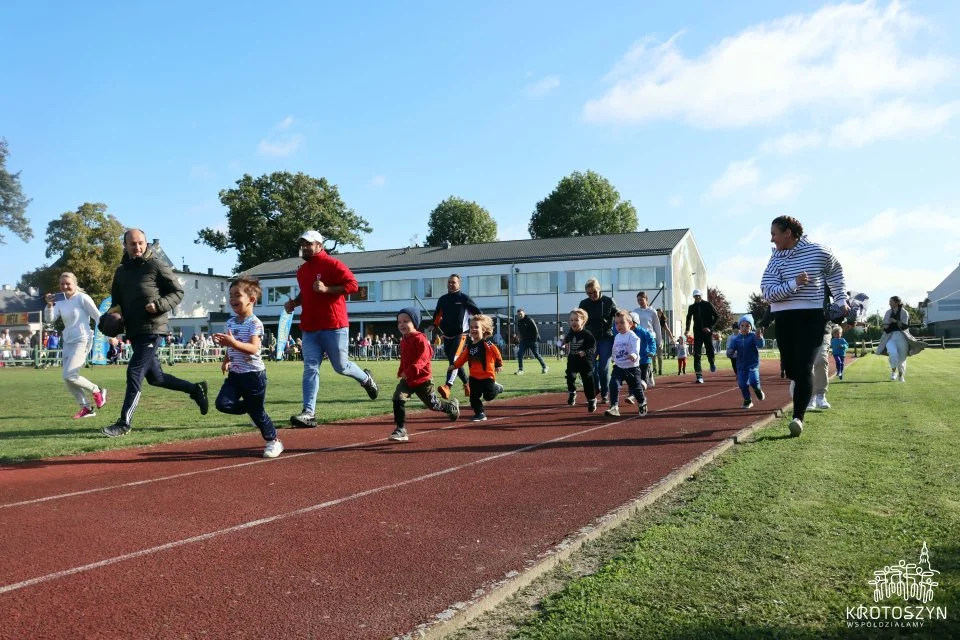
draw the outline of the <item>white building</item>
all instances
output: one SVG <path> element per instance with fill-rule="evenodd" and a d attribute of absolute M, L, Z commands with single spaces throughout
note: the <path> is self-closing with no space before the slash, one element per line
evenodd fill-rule
<path fill-rule="evenodd" d="M 611 294 L 621 308 L 635 309 L 637 291 L 646 290 L 653 306 L 665 310 L 673 331 L 681 330 L 693 288 L 707 289 L 706 269 L 690 229 L 635 232 L 631 233 L 530 240 L 520 240 L 445 247 L 419 247 L 336 254 L 354 272 L 361 289 L 347 299 L 351 335 L 381 333 L 396 334 L 396 312 L 403 307 L 422 303 L 432 317 L 437 299 L 446 292 L 446 279 L 452 272 L 462 275 L 463 289 L 486 314 L 496 317 L 499 331 L 507 340 L 512 333 L 516 309 L 522 308 L 539 323 L 543 340 L 555 338 L 557 321 L 566 326 L 568 313 L 584 299 L 584 283 L 591 277 L 599 278 L 604 294 Z M 298 257 L 260 264 L 243 273 L 260 278 L 264 294 L 255 311 L 268 328 L 275 331 L 283 303 L 298 292 L 295 273 L 303 261 Z"/>
<path fill-rule="evenodd" d="M 960 265 L 934 289 L 927 293 L 928 302 L 925 306 L 925 322 L 934 330 L 934 335 L 947 338 L 960 337 Z"/>

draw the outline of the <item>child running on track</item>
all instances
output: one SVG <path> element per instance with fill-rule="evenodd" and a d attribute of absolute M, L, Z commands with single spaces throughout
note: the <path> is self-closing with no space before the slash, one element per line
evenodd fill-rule
<path fill-rule="evenodd" d="M 686 373 L 685 366 L 686 368 L 687 352 L 687 344 L 682 336 L 677 338 L 676 353 L 678 368 L 678 376 Z"/>
<path fill-rule="evenodd" d="M 642 377 L 643 373 L 640 363 L 642 351 L 648 356 L 656 354 L 655 339 L 652 343 L 649 337 L 653 334 L 649 329 L 637 326 L 633 313 L 622 310 L 616 314 L 615 323 L 617 333 L 614 339 L 613 351 L 614 365 L 609 385 L 609 408 L 605 411 L 605 415 L 619 417 L 620 413 L 618 403 L 620 386 L 626 382 L 632 396 L 639 405 L 639 415 L 645 415 L 647 411 L 647 404 L 644 392 L 646 385 Z M 641 329 L 640 333 L 635 332 L 635 327 Z"/>
<path fill-rule="evenodd" d="M 832 330 L 831 350 L 835 360 L 837 375 L 839 380 L 843 380 L 845 356 L 849 346 L 847 342 L 842 336 L 843 331 L 841 325 L 835 325 Z"/>
<path fill-rule="evenodd" d="M 736 357 L 737 363 L 737 381 L 743 397 L 742 409 L 750 409 L 753 405 L 749 391 L 752 387 L 759 401 L 765 400 L 765 395 L 761 388 L 759 373 L 759 349 L 765 346 L 762 331 L 753 332 L 754 319 L 750 313 L 740 317 L 739 326 L 739 333 L 730 340 L 727 352 L 728 357 Z"/>
<path fill-rule="evenodd" d="M 593 335 L 585 329 L 588 316 L 586 311 L 578 308 L 571 311 L 569 317 L 570 330 L 565 337 L 565 341 L 569 346 L 569 353 L 567 361 L 566 374 L 568 393 L 568 405 L 576 405 L 576 375 L 580 374 L 589 412 L 595 412 L 597 403 L 596 398 L 597 392 L 593 375 L 596 350 L 596 341 Z"/>
<path fill-rule="evenodd" d="M 447 373 L 448 377 L 469 361 L 469 393 L 470 403 L 475 415 L 471 420 L 475 422 L 486 421 L 487 417 L 484 410 L 483 400 L 492 401 L 503 391 L 503 387 L 496 382 L 496 376 L 502 369 L 502 357 L 500 351 L 490 338 L 493 334 L 493 320 L 488 316 L 480 314 L 470 318 L 468 339 L 454 361 L 448 368 Z"/>
<path fill-rule="evenodd" d="M 240 277 L 231 284 L 229 292 L 231 307 L 237 315 L 226 320 L 226 333 L 213 334 L 213 342 L 227 348 L 222 364 L 222 372 L 227 375 L 216 400 L 217 411 L 234 415 L 248 414 L 260 431 L 266 445 L 262 455 L 266 458 L 276 458 L 283 450 L 283 444 L 278 438 L 274 424 L 264 408 L 267 378 L 260 352 L 264 331 L 263 322 L 253 314 L 253 306 L 262 293 L 258 278 Z"/>
<path fill-rule="evenodd" d="M 393 396 L 394 419 L 396 427 L 389 439 L 405 443 L 409 438 L 405 425 L 406 414 L 405 409 L 406 401 L 415 394 L 429 410 L 446 413 L 451 421 L 456 421 L 460 415 L 458 399 L 444 400 L 437 397 L 432 380 L 432 363 L 433 349 L 426 335 L 419 331 L 421 316 L 416 309 L 408 307 L 401 310 L 397 316 L 398 329 L 402 336 L 399 347 L 400 359 L 398 373 L 399 381 Z"/>

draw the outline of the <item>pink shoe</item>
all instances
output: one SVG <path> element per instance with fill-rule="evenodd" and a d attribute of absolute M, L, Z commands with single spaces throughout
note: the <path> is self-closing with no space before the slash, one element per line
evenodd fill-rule
<path fill-rule="evenodd" d="M 94 398 L 96 408 L 99 409 L 103 407 L 107 401 L 107 388 L 100 388 L 102 389 L 98 392 L 93 393 L 93 400 Z"/>
<path fill-rule="evenodd" d="M 92 417 L 96 416 L 96 412 L 91 407 L 87 406 L 83 406 L 73 417 L 73 419 L 78 419 Z"/>

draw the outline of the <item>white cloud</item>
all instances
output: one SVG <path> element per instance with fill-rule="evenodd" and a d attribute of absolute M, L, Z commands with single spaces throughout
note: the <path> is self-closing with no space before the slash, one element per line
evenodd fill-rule
<path fill-rule="evenodd" d="M 679 195 L 673 195 L 668 200 L 668 205 L 672 208 L 677 208 L 683 205 L 683 197 Z"/>
<path fill-rule="evenodd" d="M 910 104 L 901 99 L 881 105 L 864 115 L 849 118 L 832 129 L 829 142 L 830 146 L 843 148 L 860 147 L 877 140 L 911 137 L 931 134 L 943 128 L 949 121 L 960 113 L 960 100 L 937 106 L 926 106 Z"/>
<path fill-rule="evenodd" d="M 386 177 L 382 175 L 375 176 L 369 181 L 368 186 L 374 188 L 382 188 L 386 185 L 387 181 Z"/>
<path fill-rule="evenodd" d="M 257 148 L 258 152 L 262 155 L 281 157 L 289 156 L 296 152 L 300 147 L 304 139 L 303 135 L 295 134 L 262 139 Z"/>
<path fill-rule="evenodd" d="M 720 177 L 712 183 L 708 191 L 703 197 L 707 200 L 714 200 L 727 198 L 754 186 L 758 183 L 760 174 L 755 165 L 755 160 L 752 158 L 748 160 L 731 163 Z"/>
<path fill-rule="evenodd" d="M 532 97 L 541 97 L 556 89 L 560 84 L 560 78 L 554 75 L 550 75 L 531 83 L 526 86 L 526 94 Z"/>
<path fill-rule="evenodd" d="M 261 140 L 257 148 L 258 153 L 265 156 L 282 157 L 290 156 L 299 150 L 305 139 L 303 135 L 295 133 L 282 133 L 289 130 L 295 122 L 293 115 L 289 115 L 272 127 L 271 133 Z"/>
<path fill-rule="evenodd" d="M 807 149 L 816 148 L 822 146 L 825 140 L 823 135 L 815 131 L 808 131 L 806 132 L 793 132 L 785 134 L 776 138 L 766 140 L 761 144 L 760 151 L 763 153 L 770 153 L 785 156 L 794 154 Z"/>
<path fill-rule="evenodd" d="M 520 224 L 504 226 L 498 225 L 498 240 L 502 241 L 515 240 L 520 240 L 531 239 L 527 225 L 525 224 Z"/>
<path fill-rule="evenodd" d="M 583 115 L 588 121 L 611 123 L 636 123 L 659 119 L 682 119 L 695 126 L 706 128 L 740 127 L 773 122 L 791 112 L 816 106 L 858 108 L 879 98 L 927 89 L 949 77 L 955 61 L 948 57 L 910 52 L 906 47 L 918 30 L 927 26 L 895 0 L 884 8 L 869 0 L 859 4 L 828 5 L 811 14 L 795 15 L 753 26 L 708 48 L 700 57 L 688 58 L 678 47 L 679 34 L 660 45 L 648 39 L 635 44 L 606 77 L 613 85 L 602 97 L 586 102 Z"/>
<path fill-rule="evenodd" d="M 721 176 L 712 183 L 701 199 L 705 202 L 714 202 L 720 200 L 733 200 L 739 209 L 747 205 L 769 205 L 794 200 L 808 181 L 808 177 L 800 174 L 786 174 L 766 184 L 761 184 L 761 172 L 756 166 L 754 157 L 744 161 L 732 162 Z"/>

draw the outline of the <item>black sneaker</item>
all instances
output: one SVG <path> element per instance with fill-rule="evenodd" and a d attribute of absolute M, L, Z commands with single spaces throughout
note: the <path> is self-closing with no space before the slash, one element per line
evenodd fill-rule
<path fill-rule="evenodd" d="M 576 392 L 569 392 L 568 395 L 567 404 L 573 407 L 576 403 Z"/>
<path fill-rule="evenodd" d="M 368 379 L 362 385 L 366 390 L 371 400 L 376 400 L 378 396 L 379 392 L 379 388 L 374 379 L 370 370 L 364 368 L 364 372 L 368 375 Z"/>
<path fill-rule="evenodd" d="M 472 423 L 473 422 L 478 422 L 487 421 L 487 416 L 482 412 L 478 414 L 471 418 Z"/>
<path fill-rule="evenodd" d="M 765 400 L 766 395 L 764 391 L 760 388 L 755 386 L 754 390 L 758 400 L 762 401 Z"/>
<path fill-rule="evenodd" d="M 397 427 L 391 434 L 389 437 L 390 440 L 401 442 L 405 442 L 409 440 L 409 437 L 405 427 Z"/>
<path fill-rule="evenodd" d="M 587 404 L 588 412 L 592 413 L 596 411 L 597 407 L 597 402 L 596 397 L 592 399 L 588 400 L 588 406 Z"/>
<path fill-rule="evenodd" d="M 743 401 L 742 408 L 745 409 L 749 409 L 753 407 L 753 402 L 748 399 Z"/>
<path fill-rule="evenodd" d="M 290 417 L 290 424 L 295 427 L 304 428 L 315 428 L 317 424 L 314 414 L 304 411 L 299 414 Z"/>
<path fill-rule="evenodd" d="M 455 421 L 460 417 L 460 412 L 459 403 L 457 399 L 452 399 L 449 404 L 447 412 L 449 417 L 450 421 Z"/>
<path fill-rule="evenodd" d="M 208 386 L 205 380 L 196 384 L 196 389 L 191 396 L 197 404 L 200 410 L 201 415 L 207 415 L 209 407 L 208 394 Z"/>
<path fill-rule="evenodd" d="M 646 402 L 645 402 L 639 406 L 638 411 L 639 416 L 643 416 L 647 415 L 648 411 L 648 406 Z"/>
<path fill-rule="evenodd" d="M 103 428 L 101 431 L 105 436 L 113 438 L 125 435 L 131 430 L 130 426 L 119 421 L 114 424 Z"/>

